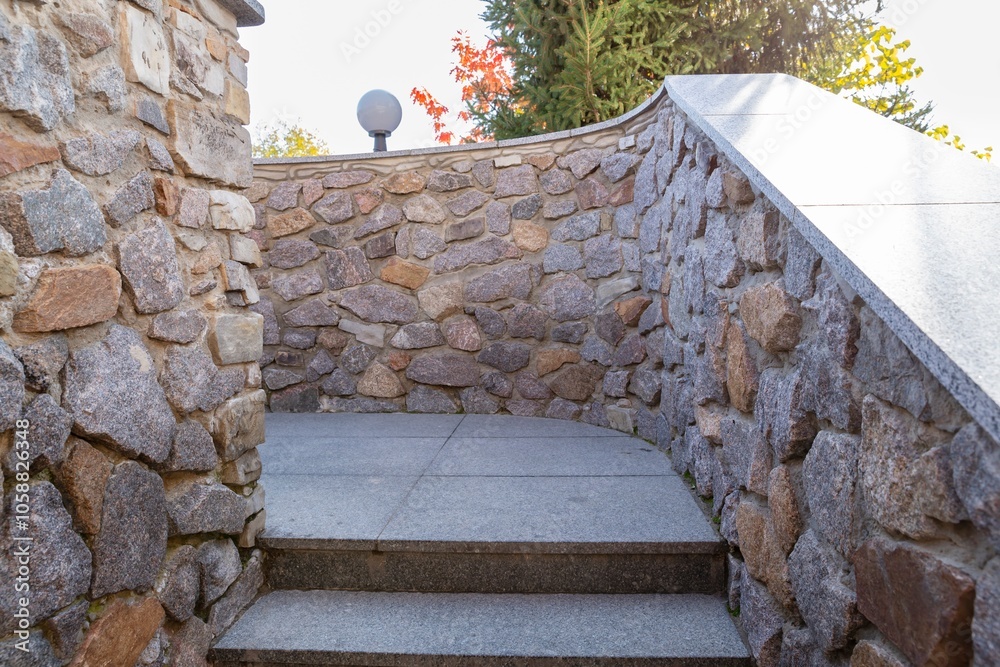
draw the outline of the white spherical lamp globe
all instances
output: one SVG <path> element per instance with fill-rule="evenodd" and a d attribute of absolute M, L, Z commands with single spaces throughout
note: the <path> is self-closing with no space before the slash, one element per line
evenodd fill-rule
<path fill-rule="evenodd" d="M 376 139 L 376 151 L 385 151 L 385 138 L 398 128 L 402 117 L 402 107 L 397 98 L 385 90 L 375 89 L 364 94 L 359 101 L 357 108 L 357 117 L 360 124 L 370 135 Z"/>

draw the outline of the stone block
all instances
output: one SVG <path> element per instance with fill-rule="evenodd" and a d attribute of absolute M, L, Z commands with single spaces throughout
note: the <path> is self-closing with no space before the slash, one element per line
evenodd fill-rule
<path fill-rule="evenodd" d="M 865 624 L 865 620 L 858 612 L 856 594 L 839 580 L 844 566 L 840 557 L 827 551 L 812 531 L 808 531 L 800 539 L 789 559 L 789 570 L 798 608 L 814 637 L 824 652 L 831 653 L 844 648 L 852 641 L 855 631 Z"/>
<path fill-rule="evenodd" d="M 142 135 L 134 130 L 119 130 L 106 135 L 94 132 L 63 142 L 60 147 L 65 164 L 72 169 L 91 176 L 98 176 L 110 174 L 120 168 L 142 139 Z"/>
<path fill-rule="evenodd" d="M 458 407 L 449 395 L 443 391 L 420 385 L 416 385 L 406 394 L 406 410 L 415 413 L 448 414 L 454 414 L 458 412 Z"/>
<path fill-rule="evenodd" d="M 205 542 L 197 548 L 196 557 L 200 573 L 200 606 L 206 608 L 221 597 L 242 572 L 242 565 L 239 552 L 235 544 L 229 538 Z"/>
<path fill-rule="evenodd" d="M 597 307 L 594 290 L 575 275 L 568 275 L 555 277 L 542 286 L 537 304 L 558 322 L 580 319 L 593 314 Z"/>
<path fill-rule="evenodd" d="M 488 265 L 497 263 L 507 259 L 520 259 L 524 252 L 514 244 L 494 236 L 488 236 L 487 238 L 469 243 L 452 245 L 443 253 L 435 258 L 434 271 L 441 274 L 459 270 L 474 264 Z"/>
<path fill-rule="evenodd" d="M 96 534 L 100 528 L 106 484 L 114 465 L 102 454 L 87 442 L 74 437 L 68 441 L 63 460 L 55 471 L 57 481 L 70 501 L 69 505 L 73 518 L 74 527 L 81 532 L 88 535 Z"/>
<path fill-rule="evenodd" d="M 121 276 L 114 268 L 104 265 L 79 265 L 81 266 L 48 269 L 43 271 L 29 300 L 15 315 L 12 326 L 16 332 L 46 332 L 86 326 L 111 319 L 117 313 L 122 284 Z"/>
<path fill-rule="evenodd" d="M 940 532 L 934 521 L 920 510 L 918 496 L 931 490 L 925 487 L 914 487 L 911 470 L 919 456 L 929 449 L 945 440 L 945 434 L 914 419 L 904 411 L 893 407 L 870 395 L 865 398 L 863 407 L 862 442 L 858 463 L 860 487 L 871 515 L 884 527 L 918 539 L 936 536 Z"/>
<path fill-rule="evenodd" d="M 491 199 L 488 195 L 477 190 L 473 190 L 454 197 L 446 201 L 446 205 L 453 215 L 459 217 L 463 217 L 479 209 Z"/>
<path fill-rule="evenodd" d="M 779 667 L 784 621 L 782 610 L 768 592 L 766 587 L 748 575 L 741 582 L 740 622 L 746 632 L 752 655 L 759 667 Z"/>
<path fill-rule="evenodd" d="M 379 398 L 396 398 L 406 393 L 399 379 L 392 370 L 380 363 L 376 362 L 370 365 L 357 385 L 357 391 L 364 395 Z"/>
<path fill-rule="evenodd" d="M 248 131 L 236 122 L 215 115 L 206 107 L 191 106 L 172 99 L 167 106 L 168 119 L 173 132 L 171 136 L 172 155 L 185 169 L 186 173 L 237 188 L 248 188 L 253 182 L 250 135 Z"/>
<path fill-rule="evenodd" d="M 63 407 L 74 415 L 74 432 L 102 443 L 128 457 L 139 457 L 154 463 L 163 461 L 168 455 L 176 427 L 174 415 L 156 378 L 156 367 L 140 336 L 130 329 L 117 325 L 112 325 L 107 336 L 98 343 L 72 352 L 66 369 Z"/>
<path fill-rule="evenodd" d="M 0 54 L 0 70 L 8 74 L 0 84 L 0 110 L 12 112 L 37 132 L 46 132 L 55 128 L 62 119 L 75 111 L 75 101 L 69 60 L 65 46 L 57 37 L 44 32 L 38 32 L 19 19 L 13 26 L 5 16 L 0 18 L 0 32 L 3 36 L 4 47 Z"/>
<path fill-rule="evenodd" d="M 230 587 L 225 596 L 214 605 L 209 615 L 209 627 L 211 631 L 211 635 L 217 637 L 221 635 L 251 603 L 257 596 L 264 583 L 264 574 L 261 556 L 259 552 L 255 552 L 247 563 L 241 574 Z"/>
<path fill-rule="evenodd" d="M 504 372 L 511 373 L 526 367 L 530 363 L 531 348 L 523 343 L 503 342 L 498 342 L 488 345 L 478 356 L 478 361 Z"/>
<path fill-rule="evenodd" d="M 772 525 L 768 511 L 745 498 L 739 505 L 736 515 L 736 526 L 739 538 L 740 550 L 744 558 L 748 573 L 757 580 L 764 582 L 771 595 L 786 609 L 795 609 L 795 598 L 791 587 L 789 567 Z"/>
<path fill-rule="evenodd" d="M 82 645 L 75 656 L 75 663 L 82 665 L 134 665 L 161 626 L 165 618 L 164 610 L 155 598 L 147 597 L 128 601 L 121 599 L 113 600 L 101 617 L 92 623 Z"/>
<path fill-rule="evenodd" d="M 214 229 L 240 232 L 245 233 L 254 228 L 256 215 L 251 204 L 243 195 L 223 190 L 213 190 L 208 193 L 210 206 L 209 211 Z M 191 201 L 192 209 L 198 211 L 194 217 L 199 218 L 198 226 L 200 226 L 200 215 L 202 211 L 202 203 L 204 195 L 191 195 L 196 198 Z M 186 192 L 199 192 L 190 190 Z"/>
<path fill-rule="evenodd" d="M 412 381 L 430 385 L 438 385 L 454 387 L 470 387 L 479 385 L 479 369 L 474 358 L 466 355 L 442 353 L 420 356 L 413 360 L 406 370 L 406 377 Z M 480 353 L 480 358 L 487 352 Z"/>
<path fill-rule="evenodd" d="M 127 81 L 141 83 L 153 92 L 166 96 L 170 91 L 171 61 L 169 49 L 162 27 L 153 16 L 128 4 L 123 4 L 120 9 L 122 52 Z"/>
<path fill-rule="evenodd" d="M 224 365 L 257 361 L 263 352 L 263 317 L 257 313 L 239 314 L 227 314 L 221 313 L 213 315 L 210 319 L 208 341 L 217 364 Z"/>
<path fill-rule="evenodd" d="M 414 321 L 418 314 L 418 305 L 415 299 L 383 286 L 377 285 L 365 285 L 346 292 L 341 299 L 340 306 L 348 310 L 367 322 L 404 324 Z"/>
<path fill-rule="evenodd" d="M 55 161 L 60 159 L 59 149 L 53 144 L 29 140 L 23 140 L 6 133 L 0 133 L 0 178 L 36 165 Z"/>
<path fill-rule="evenodd" d="M 429 195 L 421 194 L 414 197 L 407 199 L 402 208 L 403 213 L 407 220 L 423 223 L 438 224 L 444 221 L 448 214 L 438 201 Z"/>
<path fill-rule="evenodd" d="M 263 390 L 257 390 L 247 394 L 230 399 L 217 410 L 211 422 L 211 431 L 219 456 L 224 463 L 235 460 L 264 442 L 264 410 L 266 395 Z"/>
<path fill-rule="evenodd" d="M 198 565 L 196 547 L 189 545 L 182 545 L 169 556 L 157 586 L 157 596 L 166 613 L 175 621 L 184 622 L 193 616 L 198 598 L 200 586 L 200 569 Z"/>
<path fill-rule="evenodd" d="M 590 366 L 574 365 L 560 372 L 549 384 L 553 392 L 560 398 L 573 401 L 584 401 L 590 399 L 595 391 L 601 376 L 595 368 Z"/>
<path fill-rule="evenodd" d="M 748 334 L 758 342 L 764 349 L 773 354 L 793 349 L 798 343 L 802 322 L 795 303 L 779 281 L 750 288 L 744 292 L 740 300 L 739 310 Z"/>
<path fill-rule="evenodd" d="M 951 445 L 951 454 L 954 487 L 973 523 L 988 536 L 995 548 L 1000 548 L 1000 447 L 979 424 L 970 423 L 956 434 Z"/>
<path fill-rule="evenodd" d="M 415 291 L 425 283 L 430 274 L 430 270 L 422 266 L 402 260 L 397 257 L 391 257 L 383 267 L 380 273 L 380 279 L 386 282 L 402 286 Z"/>
<path fill-rule="evenodd" d="M 538 192 L 538 181 L 533 166 L 526 164 L 518 166 L 505 168 L 498 171 L 494 193 L 494 198 L 499 199 L 517 195 L 528 195 Z"/>
<path fill-rule="evenodd" d="M 747 342 L 747 334 L 742 323 L 734 319 L 730 321 L 729 327 L 726 335 L 726 365 L 727 371 L 726 383 L 730 400 L 735 407 L 743 412 L 749 413 L 753 411 L 757 396 L 759 385 L 759 377 L 755 360 L 752 355 Z"/>
<path fill-rule="evenodd" d="M 860 520 L 857 491 L 857 462 L 862 443 L 859 436 L 822 431 L 816 437 L 804 463 L 803 478 L 807 500 L 813 520 L 822 536 L 847 558 L 851 558 L 859 538 Z"/>
<path fill-rule="evenodd" d="M 74 179 L 67 170 L 56 169 L 47 189 L 12 192 L 0 195 L 0 223 L 13 236 L 14 249 L 19 256 L 37 256 L 63 249 L 69 256 L 83 256 L 100 249 L 106 241 L 103 216 L 85 186 Z"/>
<path fill-rule="evenodd" d="M 467 302 L 487 303 L 510 298 L 525 300 L 529 298 L 534 285 L 532 278 L 530 265 L 521 263 L 506 265 L 490 271 L 468 281 L 464 289 L 464 297 Z"/>
<path fill-rule="evenodd" d="M 11 521 L 5 521 L 3 534 L 0 538 L 0 575 L 8 582 L 15 582 L 19 567 L 15 537 L 30 539 L 31 573 L 30 608 L 33 620 L 44 620 L 88 591 L 91 575 L 91 555 L 85 543 L 74 530 L 70 516 L 64 508 L 59 491 L 50 482 L 37 482 L 30 485 L 31 518 L 27 529 L 16 528 Z M 21 606 L 17 604 L 19 596 L 12 585 L 0 597 L 0 632 L 5 636 L 20 628 L 14 614 Z M 15 495 L 13 488 L 4 499 L 4 512 L 8 517 L 14 513 Z"/>
<path fill-rule="evenodd" d="M 438 283 L 425 287 L 419 291 L 417 295 L 420 309 L 436 321 L 441 321 L 454 314 L 464 311 L 464 303 L 462 281 L 451 281 L 443 283 Z"/>
<path fill-rule="evenodd" d="M 217 533 L 237 535 L 243 531 L 245 516 L 244 512 L 245 506 L 243 498 L 223 485 L 215 483 L 182 483 L 168 490 L 166 494 L 169 531 L 170 536 L 206 533 Z"/>
<path fill-rule="evenodd" d="M 863 544 L 854 555 L 858 609 L 916 665 L 965 666 L 972 656 L 972 643 L 969 630 L 972 624 L 975 595 L 975 582 L 967 573 L 914 546 L 874 539 Z"/>
<path fill-rule="evenodd" d="M 312 210 L 320 219 L 329 224 L 338 224 L 346 221 L 350 219 L 354 216 L 354 207 L 353 198 L 347 193 L 334 193 L 321 199 L 313 205 Z"/>
<path fill-rule="evenodd" d="M 164 462 L 154 467 L 159 472 L 176 472 L 180 471 L 207 472 L 214 470 L 218 463 L 218 458 L 211 435 L 200 423 L 188 419 L 180 424 L 175 435 L 170 454 Z"/>
<path fill-rule="evenodd" d="M 167 538 L 166 500 L 162 478 L 133 461 L 126 461 L 117 465 L 106 484 L 100 528 L 93 541 L 93 579 L 90 592 L 94 599 L 125 590 L 145 591 L 153 586 L 166 552 Z"/>
<path fill-rule="evenodd" d="M 323 188 L 334 189 L 341 189 L 369 183 L 376 176 L 373 172 L 361 170 L 350 171 L 330 174 L 324 177 L 322 182 Z M 391 188 L 385 187 L 388 191 L 392 192 Z M 387 181 L 392 180 L 391 176 Z"/>
<path fill-rule="evenodd" d="M 151 209 L 155 206 L 155 194 L 153 188 L 153 181 L 147 172 L 141 172 L 120 187 L 104 207 L 105 218 L 110 226 L 118 228 L 132 220 L 135 216 L 144 211 Z"/>

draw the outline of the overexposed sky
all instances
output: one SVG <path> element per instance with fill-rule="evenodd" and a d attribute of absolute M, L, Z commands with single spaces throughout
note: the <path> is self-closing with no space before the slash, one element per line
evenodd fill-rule
<path fill-rule="evenodd" d="M 413 86 L 425 86 L 443 102 L 457 112 L 459 91 L 450 73 L 454 61 L 450 40 L 458 30 L 466 30 L 478 44 L 485 40 L 486 27 L 479 16 L 485 3 L 476 0 L 263 0 L 268 20 L 263 26 L 241 30 L 241 43 L 250 50 L 250 89 L 253 126 L 279 119 L 298 121 L 327 141 L 333 154 L 371 151 L 372 143 L 356 121 L 356 101 L 370 88 L 384 88 L 397 96 L 403 105 L 403 122 L 388 141 L 390 150 L 435 145 L 429 118 L 408 100 Z M 887 0 L 885 22 L 897 28 L 899 36 L 913 41 L 909 52 L 926 71 L 913 85 L 921 101 L 932 100 L 936 103 L 935 123 L 946 123 L 973 149 L 992 144 L 1000 155 L 1000 53 L 995 32 L 1000 23 L 1000 0 Z"/>

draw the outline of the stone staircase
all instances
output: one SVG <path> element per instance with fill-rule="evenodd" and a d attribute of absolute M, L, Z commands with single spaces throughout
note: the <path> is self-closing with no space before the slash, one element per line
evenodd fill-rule
<path fill-rule="evenodd" d="M 725 605 L 725 546 L 683 481 L 673 472 L 666 457 L 645 442 L 614 431 L 564 421 L 481 415 L 273 415 L 268 416 L 267 446 L 263 448 L 268 526 L 260 541 L 267 551 L 268 589 L 217 644 L 212 652 L 217 667 L 316 665 L 426 666 L 511 665 L 658 665 L 728 667 L 753 664 Z"/>

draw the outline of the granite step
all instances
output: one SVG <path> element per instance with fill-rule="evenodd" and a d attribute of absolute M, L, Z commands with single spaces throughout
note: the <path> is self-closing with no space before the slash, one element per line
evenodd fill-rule
<path fill-rule="evenodd" d="M 267 445 L 263 450 L 268 526 L 259 543 L 268 551 L 268 583 L 272 589 L 311 589 L 461 593 L 721 593 L 725 584 L 725 544 L 665 455 L 645 442 L 615 431 L 565 421 L 474 415 L 269 415 Z"/>
<path fill-rule="evenodd" d="M 275 591 L 260 598 L 212 649 L 216 667 L 260 667 L 306 665 L 458 667 L 575 665 L 629 667 L 751 667 L 751 659 L 720 597 L 696 595 L 507 595 L 317 591 Z"/>

